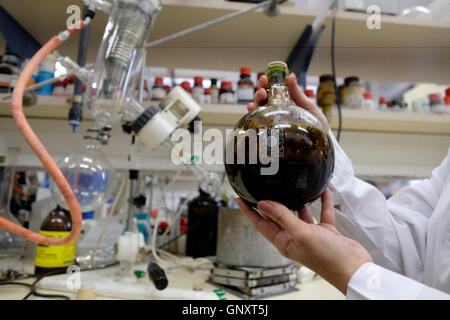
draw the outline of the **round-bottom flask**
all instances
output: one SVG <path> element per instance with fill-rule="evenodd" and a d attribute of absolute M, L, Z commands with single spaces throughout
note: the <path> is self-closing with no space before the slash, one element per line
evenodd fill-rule
<path fill-rule="evenodd" d="M 115 171 L 108 161 L 103 155 L 100 148 L 100 143 L 94 140 L 81 152 L 72 154 L 65 157 L 58 163 L 58 165 L 71 187 L 79 203 L 82 212 L 88 212 L 94 210 L 109 200 L 114 189 L 115 177 Z M 68 209 L 63 197 L 58 188 L 52 179 L 50 185 L 50 190 L 55 201 L 62 207 Z"/>
<path fill-rule="evenodd" d="M 334 147 L 331 139 L 321 123 L 310 113 L 304 109 L 292 103 L 287 86 L 288 67 L 284 62 L 273 62 L 267 65 L 266 72 L 269 81 L 268 96 L 267 104 L 259 107 L 239 120 L 227 141 L 225 156 L 225 169 L 230 183 L 236 193 L 252 207 L 256 207 L 257 202 L 263 200 L 273 200 L 283 204 L 292 210 L 298 210 L 306 204 L 315 200 L 323 193 L 331 178 L 334 167 Z"/>

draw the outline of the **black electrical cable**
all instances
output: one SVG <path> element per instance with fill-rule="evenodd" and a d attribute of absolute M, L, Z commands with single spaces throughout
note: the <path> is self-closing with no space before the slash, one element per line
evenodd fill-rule
<path fill-rule="evenodd" d="M 56 295 L 42 294 L 35 291 L 35 287 L 33 292 L 33 287 L 34 283 L 32 284 L 25 283 L 19 282 L 0 282 L 0 286 L 3 285 L 14 285 L 23 286 L 29 288 L 29 293 L 22 299 L 25 300 L 30 296 L 33 295 L 41 297 L 50 298 L 61 298 L 66 300 L 70 300 L 71 299 L 67 296 L 61 295 Z"/>
<path fill-rule="evenodd" d="M 37 290 L 36 285 L 39 281 L 48 276 L 63 274 L 66 274 L 66 271 L 53 271 L 44 275 L 38 276 L 36 280 L 30 285 L 30 290 L 28 293 L 22 300 L 27 300 L 30 296 L 34 295 L 42 297 L 53 298 L 60 298 L 66 300 L 70 300 L 70 297 L 63 295 L 49 295 L 41 294 L 36 291 Z"/>
<path fill-rule="evenodd" d="M 178 235 L 166 242 L 158 247 L 158 249 L 162 249 L 168 245 L 172 242 L 175 241 L 181 237 L 191 232 L 200 225 L 200 224 L 204 219 L 206 216 L 207 215 L 203 215 L 196 223 L 185 231 L 185 232 Z"/>
<path fill-rule="evenodd" d="M 0 282 L 0 286 L 3 285 L 12 285 L 25 286 L 29 288 L 31 287 L 31 284 L 19 282 L 11 282 L 7 281 L 5 282 Z"/>
<path fill-rule="evenodd" d="M 337 5 L 337 1 L 335 1 L 333 10 L 332 19 L 331 42 L 331 61 L 333 78 L 335 94 L 336 98 L 336 103 L 338 110 L 338 129 L 336 138 L 339 143 L 341 133 L 342 125 L 341 101 L 341 99 L 337 86 L 336 82 L 335 59 L 335 51 L 334 53 L 335 45 L 335 27 L 336 17 Z"/>

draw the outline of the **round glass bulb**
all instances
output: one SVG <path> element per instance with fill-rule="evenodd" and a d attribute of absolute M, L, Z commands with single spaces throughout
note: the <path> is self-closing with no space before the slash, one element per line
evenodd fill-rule
<path fill-rule="evenodd" d="M 230 183 L 236 193 L 252 207 L 256 207 L 259 200 L 271 200 L 280 202 L 292 210 L 297 210 L 318 198 L 326 188 L 331 178 L 334 168 L 334 147 L 330 136 L 321 123 L 310 113 L 304 109 L 293 104 L 290 98 L 287 83 L 288 69 L 286 63 L 276 61 L 267 66 L 266 73 L 269 83 L 267 104 L 259 107 L 239 120 L 235 126 L 234 131 L 228 138 L 225 157 L 225 170 Z"/>
<path fill-rule="evenodd" d="M 115 182 L 115 170 L 101 152 L 99 147 L 93 144 L 87 146 L 82 152 L 69 155 L 63 158 L 58 165 L 71 187 L 79 203 L 82 212 L 86 212 L 94 210 L 109 200 L 113 191 Z M 55 201 L 61 206 L 68 209 L 67 205 L 61 193 L 52 178 L 50 185 L 50 190 Z"/>

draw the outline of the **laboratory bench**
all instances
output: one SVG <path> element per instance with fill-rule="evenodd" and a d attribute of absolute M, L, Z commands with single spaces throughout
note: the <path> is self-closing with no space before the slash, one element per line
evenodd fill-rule
<path fill-rule="evenodd" d="M 325 280 L 317 276 L 311 280 L 297 284 L 294 291 L 266 298 L 272 300 L 342 300 L 346 297 Z M 209 275 L 209 271 L 203 270 L 190 271 L 186 269 L 178 268 L 166 269 L 166 274 L 169 281 L 169 285 L 167 289 L 177 289 L 192 290 L 195 288 L 205 293 L 214 293 L 214 290 L 224 289 L 208 282 Z M 11 285 L 0 286 L 0 300 L 21 300 L 30 290 L 26 287 Z M 116 265 L 106 269 L 81 272 L 81 279 L 83 279 L 83 272 L 89 273 L 90 276 L 98 274 L 99 276 L 108 275 L 113 275 L 119 271 L 119 266 Z M 42 289 L 38 287 L 38 292 L 45 294 L 54 294 L 67 296 L 73 299 L 77 298 L 76 292 Z M 136 285 L 154 287 L 146 275 L 136 280 Z M 240 300 L 243 299 L 227 290 L 221 290 L 226 293 L 220 298 L 228 300 Z M 124 298 L 120 298 L 103 295 L 96 295 L 95 300 L 124 300 Z M 33 273 L 33 265 L 28 262 L 24 262 L 24 272 Z M 15 280 L 16 282 L 33 283 L 36 278 L 32 277 L 21 280 Z M 49 299 L 35 296 L 30 296 L 28 300 L 36 300 Z M 146 299 L 141 296 L 130 296 L 129 299 L 137 300 Z M 67 275 L 57 275 L 51 277 L 61 277 Z"/>

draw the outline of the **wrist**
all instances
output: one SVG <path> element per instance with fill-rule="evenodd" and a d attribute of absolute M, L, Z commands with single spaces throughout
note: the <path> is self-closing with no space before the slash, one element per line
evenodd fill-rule
<path fill-rule="evenodd" d="M 350 265 L 346 268 L 342 283 L 340 288 L 337 288 L 345 295 L 347 294 L 348 288 L 350 282 L 353 277 L 361 267 L 367 263 L 372 262 L 374 262 L 371 260 L 360 260 Z"/>

